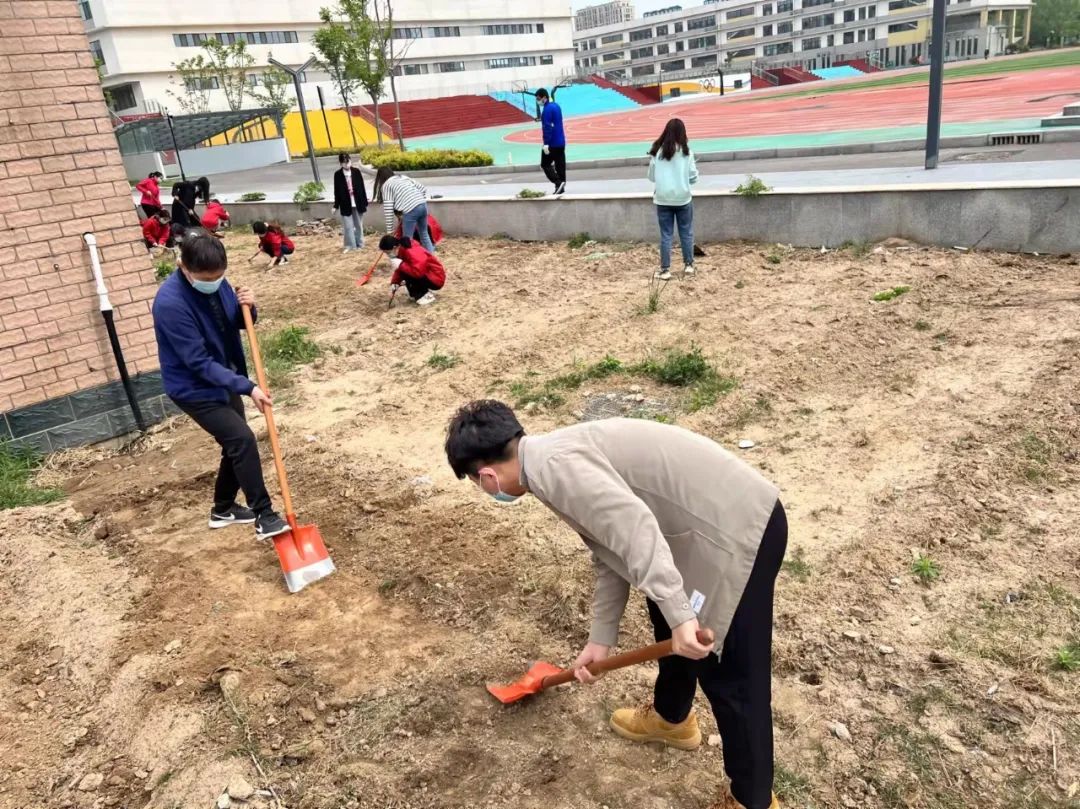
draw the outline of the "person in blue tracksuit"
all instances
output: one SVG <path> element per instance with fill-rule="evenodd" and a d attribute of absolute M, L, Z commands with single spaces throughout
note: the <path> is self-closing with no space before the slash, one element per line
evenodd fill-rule
<path fill-rule="evenodd" d="M 244 327 L 241 304 L 252 306 L 252 318 L 256 317 L 254 291 L 243 286 L 234 290 L 225 278 L 227 255 L 221 241 L 200 227 L 187 228 L 181 247 L 179 267 L 163 282 L 155 297 L 152 311 L 163 385 L 167 395 L 223 448 L 208 526 L 212 528 L 254 523 L 257 538 L 264 539 L 289 531 L 288 525 L 274 509 L 264 481 L 256 438 L 247 423 L 241 396 L 249 396 L 261 413 L 272 403 L 270 397 L 249 379 L 240 334 Z M 234 500 L 242 488 L 249 508 L 238 505 Z"/>
<path fill-rule="evenodd" d="M 549 95 L 547 89 L 539 88 L 535 94 L 538 104 L 542 107 L 541 118 L 543 147 L 542 148 L 541 166 L 546 176 L 555 186 L 554 194 L 559 195 L 564 194 L 566 182 L 566 160 L 565 151 L 566 143 L 561 108 Z"/>

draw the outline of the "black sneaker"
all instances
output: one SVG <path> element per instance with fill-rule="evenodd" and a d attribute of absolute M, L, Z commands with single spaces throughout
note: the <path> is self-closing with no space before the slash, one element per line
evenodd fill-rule
<path fill-rule="evenodd" d="M 217 529 L 236 524 L 250 524 L 255 522 L 256 516 L 254 512 L 235 503 L 234 503 L 226 509 L 222 510 L 216 508 L 211 511 L 209 521 L 209 527 L 212 529 Z"/>
<path fill-rule="evenodd" d="M 273 511 L 268 511 L 258 516 L 255 522 L 255 527 L 257 539 L 264 540 L 287 532 L 291 529 L 286 521 L 282 519 L 280 515 Z"/>
<path fill-rule="evenodd" d="M 565 191 L 566 182 L 561 182 L 556 188 L 553 195 L 562 195 Z"/>

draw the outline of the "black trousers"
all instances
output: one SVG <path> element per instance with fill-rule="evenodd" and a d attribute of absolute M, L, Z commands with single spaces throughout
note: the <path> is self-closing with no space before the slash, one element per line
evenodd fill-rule
<path fill-rule="evenodd" d="M 271 500 L 264 481 L 256 438 L 245 420 L 243 400 L 234 394 L 227 404 L 215 401 L 175 401 L 176 405 L 215 439 L 223 450 L 214 492 L 214 509 L 226 509 L 234 503 L 239 490 L 243 490 L 249 508 L 259 515 L 271 510 Z"/>
<path fill-rule="evenodd" d="M 422 297 L 429 291 L 435 291 L 442 288 L 442 286 L 435 286 L 427 277 L 419 278 L 405 276 L 403 282 L 407 290 L 409 295 L 413 300 L 417 300 Z"/>
<path fill-rule="evenodd" d="M 160 206 L 156 206 L 148 203 L 141 203 L 141 207 L 147 218 L 155 216 L 163 210 Z"/>
<path fill-rule="evenodd" d="M 556 187 L 565 182 L 566 178 L 566 164 L 565 147 L 549 147 L 549 153 L 542 153 L 541 160 L 541 166 L 546 176 Z"/>
<path fill-rule="evenodd" d="M 787 520 L 782 506 L 778 501 L 766 527 L 751 574 L 723 643 L 720 658 L 715 653 L 698 661 L 674 655 L 659 660 L 660 671 L 654 687 L 654 707 L 661 717 L 672 723 L 682 722 L 689 716 L 698 684 L 702 688 L 713 710 L 722 740 L 725 771 L 730 780 L 733 797 L 747 809 L 766 809 L 770 806 L 773 778 L 773 736 L 771 706 L 771 652 L 774 585 L 787 547 Z M 657 605 L 650 600 L 648 606 L 657 642 L 666 640 L 673 635 Z"/>

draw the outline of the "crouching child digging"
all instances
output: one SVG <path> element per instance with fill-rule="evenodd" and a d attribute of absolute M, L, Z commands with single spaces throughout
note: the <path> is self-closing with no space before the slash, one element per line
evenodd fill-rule
<path fill-rule="evenodd" d="M 659 742 L 687 751 L 699 746 L 701 737 L 692 705 L 699 683 L 713 710 L 723 743 L 724 766 L 731 785 L 713 809 L 775 809 L 771 701 L 771 641 L 774 586 L 787 545 L 787 522 L 776 487 L 758 472 L 710 440 L 680 428 L 644 420 L 612 419 L 584 423 L 536 436 L 527 435 L 510 407 L 489 399 L 465 405 L 451 420 L 444 450 L 457 478 L 469 478 L 491 497 L 506 503 L 531 493 L 580 535 L 592 554 L 596 578 L 592 626 L 587 644 L 572 665 L 578 680 L 588 683 L 596 679 L 585 666 L 607 657 L 615 644 L 631 585 L 643 591 L 657 642 L 672 639 L 674 655 L 661 659 L 652 701 L 646 707 L 617 709 L 609 720 L 614 733 L 636 742 Z M 718 640 L 715 649 L 700 644 L 695 636 L 700 627 L 712 628 Z"/>
<path fill-rule="evenodd" d="M 254 524 L 257 538 L 266 539 L 290 530 L 288 524 L 274 511 L 265 483 L 256 439 L 245 418 L 242 396 L 248 396 L 262 413 L 272 399 L 249 379 L 240 334 L 244 327 L 241 305 L 251 306 L 253 318 L 257 317 L 254 292 L 245 286 L 234 290 L 225 278 L 227 255 L 221 241 L 201 228 L 188 228 L 181 246 L 179 267 L 163 282 L 156 295 L 152 309 L 164 390 L 174 402 L 221 446 L 221 458 L 209 518 L 209 527 L 217 529 L 237 524 Z M 234 499 L 242 488 L 249 507 L 239 506 Z"/>
<path fill-rule="evenodd" d="M 409 238 L 386 235 L 380 239 L 379 248 L 390 257 L 393 274 L 391 280 L 391 290 L 393 295 L 403 283 L 411 299 L 419 305 L 426 306 L 437 302 L 433 292 L 443 288 L 445 281 L 445 268 L 436 256 L 425 249 L 420 243 Z"/>

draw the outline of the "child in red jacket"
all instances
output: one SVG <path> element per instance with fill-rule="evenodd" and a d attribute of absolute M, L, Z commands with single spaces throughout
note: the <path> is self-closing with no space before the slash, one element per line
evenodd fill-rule
<path fill-rule="evenodd" d="M 261 252 L 268 255 L 272 258 L 266 268 L 288 263 L 288 256 L 293 254 L 295 249 L 293 242 L 289 239 L 278 225 L 257 221 L 252 224 L 253 232 L 260 237 L 259 248 L 249 261 L 253 260 Z"/>
<path fill-rule="evenodd" d="M 443 239 L 443 231 L 440 224 L 434 216 L 429 212 L 427 219 L 428 225 L 428 234 L 431 240 L 432 244 L 437 246 Z M 398 222 L 394 236 L 400 239 L 404 235 L 402 232 L 401 215 L 397 214 Z M 414 230 L 414 233 L 409 234 L 409 238 L 417 240 L 419 235 L 418 230 Z"/>
<path fill-rule="evenodd" d="M 445 282 L 445 269 L 437 257 L 426 251 L 420 243 L 408 238 L 401 238 L 391 235 L 385 235 L 380 239 L 379 248 L 391 257 L 391 265 L 394 271 L 391 280 L 391 289 L 394 293 L 400 285 L 404 284 L 410 297 L 419 305 L 426 306 L 437 302 L 432 291 L 442 289 Z"/>
<path fill-rule="evenodd" d="M 213 233 L 218 232 L 230 220 L 230 216 L 227 211 L 217 198 L 213 198 L 207 205 L 201 219 L 202 227 Z"/>
<path fill-rule="evenodd" d="M 148 250 L 152 252 L 154 247 L 174 248 L 175 242 L 171 231 L 170 218 L 168 213 L 162 210 L 144 220 L 141 224 L 144 242 Z"/>

